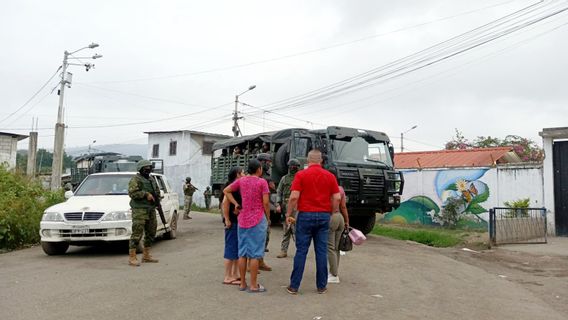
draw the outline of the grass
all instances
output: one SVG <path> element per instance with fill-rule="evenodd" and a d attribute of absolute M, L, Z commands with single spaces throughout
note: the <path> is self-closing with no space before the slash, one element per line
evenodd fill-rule
<path fill-rule="evenodd" d="M 457 230 L 451 230 L 421 226 L 407 226 L 385 225 L 381 225 L 377 224 L 373 230 L 372 234 L 378 235 L 400 240 L 409 240 L 435 247 L 453 247 L 465 242 L 464 238 L 470 235 L 471 231 Z"/>

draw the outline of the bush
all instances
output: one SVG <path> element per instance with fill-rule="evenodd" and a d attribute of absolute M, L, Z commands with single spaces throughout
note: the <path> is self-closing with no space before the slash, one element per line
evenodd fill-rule
<path fill-rule="evenodd" d="M 7 170 L 4 166 L 0 165 L 0 249 L 5 249 L 9 250 L 18 248 L 39 242 L 39 224 L 44 210 L 48 207 L 57 203 L 64 201 L 63 191 L 52 192 L 44 189 L 40 182 L 29 178 L 22 174 L 11 172 Z"/>
<path fill-rule="evenodd" d="M 455 198 L 451 197 L 453 198 L 448 198 L 442 210 L 441 215 L 441 221 L 443 226 L 450 228 L 455 228 L 459 220 L 460 210 L 464 205 L 464 201 L 460 198 Z"/>
<path fill-rule="evenodd" d="M 530 206 L 530 198 L 525 198 L 509 202 L 509 201 L 504 202 L 505 207 L 510 208 L 512 208 L 507 212 L 506 217 L 509 218 L 524 217 L 528 217 L 529 215 L 528 210 L 527 210 Z"/>

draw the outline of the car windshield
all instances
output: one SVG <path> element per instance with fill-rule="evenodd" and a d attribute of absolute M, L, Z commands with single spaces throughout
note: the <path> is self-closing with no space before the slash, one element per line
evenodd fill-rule
<path fill-rule="evenodd" d="M 349 140 L 344 139 L 340 140 L 331 140 L 331 153 L 333 161 L 347 162 L 352 163 L 362 163 L 369 164 L 373 163 L 378 164 L 383 164 L 391 167 L 393 166 L 388 147 L 386 142 L 380 141 L 376 141 L 372 138 L 368 141 L 361 137 L 354 137 Z"/>
<path fill-rule="evenodd" d="M 76 191 L 73 195 L 79 196 L 102 195 L 128 195 L 128 184 L 133 175 L 90 175 L 85 180 Z"/>

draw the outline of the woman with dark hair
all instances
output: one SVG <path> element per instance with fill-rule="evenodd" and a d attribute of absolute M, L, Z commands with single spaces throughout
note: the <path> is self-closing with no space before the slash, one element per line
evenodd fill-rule
<path fill-rule="evenodd" d="M 254 293 L 267 291 L 257 280 L 259 264 L 259 259 L 263 258 L 264 254 L 266 234 L 269 223 L 270 212 L 268 183 L 262 177 L 262 167 L 260 162 L 255 159 L 251 159 L 248 164 L 248 176 L 238 179 L 224 189 L 226 200 L 233 204 L 238 212 L 237 216 L 238 220 L 238 254 L 239 258 L 240 284 L 239 290 Z M 247 289 L 246 277 L 247 259 L 250 259 L 250 288 Z M 234 197 L 234 192 L 240 192 L 242 201 L 242 207 Z"/>
<path fill-rule="evenodd" d="M 339 205 L 339 212 L 333 212 L 330 220 L 328 242 L 328 260 L 329 266 L 328 283 L 339 283 L 338 270 L 340 257 L 339 242 L 342 234 L 345 228 L 348 228 L 349 224 L 349 218 L 346 203 L 346 197 L 344 189 L 339 185 L 339 189 L 341 198 Z M 334 169 L 328 170 L 336 177 L 338 184 L 337 173 Z"/>
<path fill-rule="evenodd" d="M 224 260 L 225 272 L 223 284 L 234 285 L 240 285 L 240 279 L 238 275 L 238 242 L 237 219 L 238 210 L 236 210 L 234 205 L 224 198 L 222 193 L 222 199 L 219 200 L 222 204 L 223 222 L 225 226 L 225 239 Z M 226 187 L 244 175 L 243 171 L 241 167 L 236 166 L 230 169 L 228 176 L 228 181 L 225 186 Z M 239 192 L 234 192 L 233 196 L 239 205 L 241 202 L 241 197 Z"/>

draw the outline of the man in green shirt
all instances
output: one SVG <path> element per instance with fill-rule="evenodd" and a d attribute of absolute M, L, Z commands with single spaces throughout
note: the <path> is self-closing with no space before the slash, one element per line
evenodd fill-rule
<path fill-rule="evenodd" d="M 291 187 L 294 177 L 301 167 L 301 163 L 296 159 L 290 159 L 288 162 L 288 174 L 284 175 L 281 179 L 278 185 L 277 190 L 277 200 L 276 213 L 286 214 L 286 208 L 290 195 L 291 191 Z M 291 238 L 294 234 L 294 230 L 295 226 L 293 224 L 289 225 L 283 223 L 284 232 L 282 241 L 281 246 L 281 252 L 277 256 L 277 258 L 283 258 L 287 257 L 287 252 Z M 294 217 L 295 219 L 296 212 L 294 212 Z"/>
<path fill-rule="evenodd" d="M 191 210 L 192 202 L 193 195 L 197 188 L 191 184 L 191 178 L 187 177 L 185 182 L 183 186 L 184 198 L 184 213 L 183 220 L 192 219 L 189 214 Z"/>

